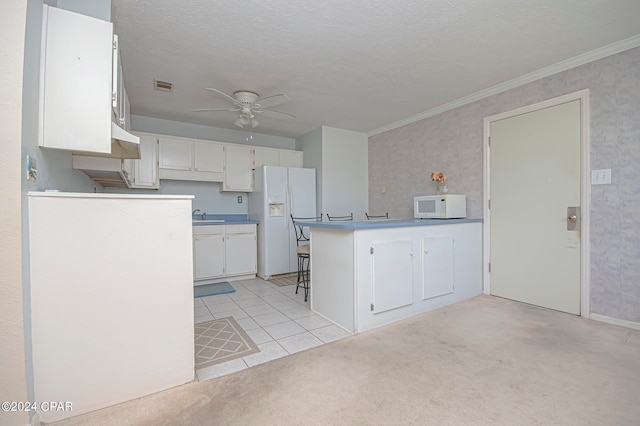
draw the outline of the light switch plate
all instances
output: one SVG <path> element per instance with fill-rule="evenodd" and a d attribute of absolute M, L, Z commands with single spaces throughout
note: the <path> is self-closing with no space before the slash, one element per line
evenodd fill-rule
<path fill-rule="evenodd" d="M 591 175 L 591 185 L 611 184 L 611 169 L 600 169 L 598 170 L 592 170 Z"/>

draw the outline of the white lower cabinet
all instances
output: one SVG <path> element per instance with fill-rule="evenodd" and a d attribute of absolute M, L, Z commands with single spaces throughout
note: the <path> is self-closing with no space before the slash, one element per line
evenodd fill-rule
<path fill-rule="evenodd" d="M 193 248 L 194 270 L 194 281 L 212 279 L 222 277 L 224 274 L 225 249 L 224 244 L 224 226 L 217 226 L 202 226 L 194 227 L 193 232 Z"/>
<path fill-rule="evenodd" d="M 443 235 L 423 238 L 422 243 L 422 260 L 421 264 L 422 274 L 421 280 L 422 300 L 453 293 L 454 291 L 454 262 L 453 251 L 454 241 L 452 235 Z"/>
<path fill-rule="evenodd" d="M 450 224 L 443 222 L 425 222 L 425 226 L 415 226 L 348 230 L 311 227 L 312 254 L 311 295 L 311 309 L 348 331 L 354 333 L 365 331 L 482 294 L 482 223 L 476 222 Z"/>
<path fill-rule="evenodd" d="M 243 274 L 256 273 L 257 258 L 256 253 L 256 233 L 249 233 L 245 234 L 227 234 L 225 240 L 226 275 L 238 275 Z"/>
<path fill-rule="evenodd" d="M 241 279 L 247 276 L 255 276 L 257 269 L 257 255 L 256 224 L 236 224 L 234 225 L 215 225 L 193 226 L 193 233 L 194 280 L 196 285 L 231 279 Z"/>
<path fill-rule="evenodd" d="M 387 241 L 372 244 L 370 250 L 372 257 L 372 298 L 371 311 L 376 314 L 411 304 L 413 300 L 412 277 L 412 241 L 408 239 L 397 241 Z"/>

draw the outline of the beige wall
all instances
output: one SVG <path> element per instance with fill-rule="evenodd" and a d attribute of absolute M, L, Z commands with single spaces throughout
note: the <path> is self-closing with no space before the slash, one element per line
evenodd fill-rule
<path fill-rule="evenodd" d="M 0 182 L 0 194 L 2 198 L 0 205 L 0 285 L 2 292 L 0 302 L 0 401 L 27 401 L 24 348 L 21 240 L 21 121 L 24 43 L 27 0 L 9 2 L 4 2 L 0 16 L 0 61 L 4 81 L 0 87 L 0 168 L 2 175 Z M 27 412 L 6 412 L 0 409 L 0 424 L 7 425 L 24 424 L 28 422 Z"/>

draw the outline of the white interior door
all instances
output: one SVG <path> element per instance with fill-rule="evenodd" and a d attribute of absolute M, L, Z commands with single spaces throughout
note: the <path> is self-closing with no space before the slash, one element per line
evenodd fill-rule
<path fill-rule="evenodd" d="M 568 230 L 568 208 L 581 206 L 580 190 L 581 100 L 573 101 L 530 112 L 490 123 L 490 180 L 490 294 L 574 314 L 580 314 L 581 290 L 580 286 L 581 254 L 580 230 Z"/>

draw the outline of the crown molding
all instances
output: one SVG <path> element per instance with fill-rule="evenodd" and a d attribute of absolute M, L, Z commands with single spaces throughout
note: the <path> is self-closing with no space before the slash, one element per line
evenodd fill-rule
<path fill-rule="evenodd" d="M 441 105 L 416 115 L 395 122 L 371 131 L 366 134 L 369 137 L 407 125 L 439 114 L 470 103 L 489 97 L 523 85 L 584 64 L 635 48 L 640 46 L 640 35 L 634 36 L 565 60 L 541 69 L 466 96 Z"/>

